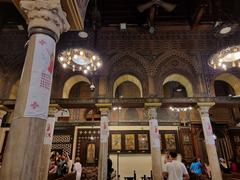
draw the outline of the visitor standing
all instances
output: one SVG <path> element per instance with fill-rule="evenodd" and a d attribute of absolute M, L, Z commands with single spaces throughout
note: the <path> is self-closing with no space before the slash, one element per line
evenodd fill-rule
<path fill-rule="evenodd" d="M 76 172 L 76 180 L 80 180 L 81 178 L 82 170 L 82 166 L 80 162 L 80 158 L 78 157 L 77 157 L 74 164 L 73 169 L 74 172 Z"/>
<path fill-rule="evenodd" d="M 196 179 L 200 179 L 200 177 L 202 174 L 202 165 L 200 161 L 200 158 L 199 160 L 195 158 L 192 163 L 191 162 L 190 169 L 191 173 L 193 173 L 195 178 Z"/>
<path fill-rule="evenodd" d="M 164 167 L 163 172 L 163 177 L 167 178 L 167 180 L 183 180 L 184 177 L 184 180 L 188 180 L 189 179 L 189 175 L 185 166 L 182 162 L 177 161 L 177 153 L 175 152 L 170 152 L 169 155 L 171 162 L 167 162 Z"/>

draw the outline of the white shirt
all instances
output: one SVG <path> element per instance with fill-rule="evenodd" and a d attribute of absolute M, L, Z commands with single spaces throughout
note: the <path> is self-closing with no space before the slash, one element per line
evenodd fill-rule
<path fill-rule="evenodd" d="M 167 162 L 164 167 L 163 172 L 167 172 L 168 174 L 168 180 L 183 180 L 183 176 L 184 174 L 188 174 L 187 170 L 184 164 L 181 162 L 174 160 L 171 162 Z"/>
<path fill-rule="evenodd" d="M 77 162 L 75 163 L 74 164 L 74 169 L 73 167 L 74 171 L 75 173 L 76 171 L 76 180 L 80 180 L 81 178 L 82 169 L 82 165 L 78 162 Z"/>

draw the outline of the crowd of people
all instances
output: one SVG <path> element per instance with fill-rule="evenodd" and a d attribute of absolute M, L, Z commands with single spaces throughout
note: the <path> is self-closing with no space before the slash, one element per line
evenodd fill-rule
<path fill-rule="evenodd" d="M 200 158 L 194 158 L 192 162 L 190 163 L 183 159 L 182 162 L 178 161 L 177 160 L 177 153 L 173 152 L 166 152 L 166 156 L 164 161 L 163 174 L 164 179 L 169 180 L 189 180 L 187 179 L 196 180 L 200 180 L 204 174 L 205 178 L 211 179 L 211 173 L 209 165 L 207 163 L 203 163 Z M 222 158 L 220 158 L 219 161 L 222 172 L 225 173 L 229 174 L 233 172 L 237 172 L 238 170 L 237 164 L 233 159 L 228 162 L 228 163 Z"/>
<path fill-rule="evenodd" d="M 67 153 L 63 153 L 61 156 L 58 152 L 53 152 L 50 158 L 49 171 L 50 174 L 55 174 L 56 178 L 58 178 L 63 177 L 69 173 L 73 172 L 76 173 L 76 180 L 81 180 L 82 166 L 80 162 L 80 158 L 78 156 L 75 160 L 75 163 L 73 163 L 71 159 L 69 157 Z"/>

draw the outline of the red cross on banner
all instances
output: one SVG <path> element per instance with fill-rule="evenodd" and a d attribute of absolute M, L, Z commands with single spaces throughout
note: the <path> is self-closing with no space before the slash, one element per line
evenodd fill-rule
<path fill-rule="evenodd" d="M 40 106 L 38 104 L 35 100 L 34 103 L 33 101 L 31 105 L 32 109 L 35 109 Z"/>
<path fill-rule="evenodd" d="M 42 39 L 42 40 L 39 41 L 39 42 L 42 46 L 47 43 L 46 42 L 46 41 Z"/>

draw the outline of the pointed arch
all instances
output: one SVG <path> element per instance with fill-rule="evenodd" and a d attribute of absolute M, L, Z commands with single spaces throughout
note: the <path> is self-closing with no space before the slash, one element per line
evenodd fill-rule
<path fill-rule="evenodd" d="M 71 77 L 70 77 L 64 84 L 62 97 L 64 98 L 68 98 L 69 96 L 70 91 L 71 89 L 76 83 L 81 82 L 87 82 L 88 84 L 92 84 L 91 83 L 88 78 L 81 75 L 76 75 Z"/>
<path fill-rule="evenodd" d="M 113 88 L 113 97 L 115 97 L 116 90 L 119 85 L 127 81 L 134 83 L 139 89 L 140 93 L 140 96 L 143 97 L 143 90 L 142 85 L 140 81 L 137 77 L 134 76 L 129 74 L 124 74 L 126 75 L 123 75 L 119 77 L 114 81 Z"/>
<path fill-rule="evenodd" d="M 184 76 L 180 74 L 174 73 L 176 74 L 172 74 L 166 77 L 163 82 L 163 84 L 164 86 L 167 82 L 174 81 L 178 82 L 184 86 L 187 92 L 187 96 L 189 97 L 193 97 L 193 90 L 192 83 Z"/>
<path fill-rule="evenodd" d="M 227 83 L 234 89 L 235 93 L 235 95 L 240 95 L 240 79 L 234 75 L 229 73 L 224 73 L 217 75 L 214 80 L 214 81 L 219 80 L 223 81 Z"/>

